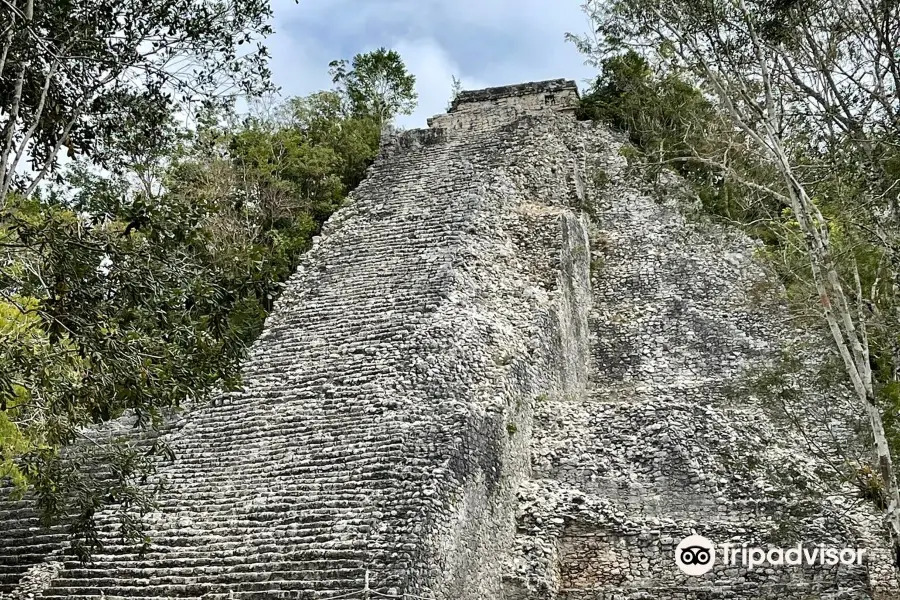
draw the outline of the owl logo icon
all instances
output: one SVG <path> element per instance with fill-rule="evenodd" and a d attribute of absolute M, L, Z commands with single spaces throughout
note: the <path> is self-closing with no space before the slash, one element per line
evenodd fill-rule
<path fill-rule="evenodd" d="M 703 536 L 692 535 L 683 539 L 675 549 L 675 561 L 680 570 L 688 575 L 695 576 L 703 575 L 712 569 L 715 561 L 715 548 L 713 543 Z"/>

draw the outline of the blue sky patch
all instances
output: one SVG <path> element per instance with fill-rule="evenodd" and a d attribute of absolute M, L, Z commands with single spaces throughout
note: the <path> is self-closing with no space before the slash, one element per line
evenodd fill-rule
<path fill-rule="evenodd" d="M 345 58 L 383 46 L 397 50 L 412 73 L 416 75 L 419 105 L 414 115 L 397 118 L 402 127 L 424 127 L 427 117 L 444 112 L 450 95 L 452 75 L 461 78 L 465 90 L 553 78 L 575 79 L 580 85 L 595 73 L 583 64 L 583 57 L 563 38 L 566 32 L 583 33 L 589 26 L 576 0 L 301 0 L 298 5 L 292 0 L 273 0 L 275 34 L 269 40 L 274 78 L 285 96 L 303 95 L 332 86 L 327 71 L 330 60 Z"/>

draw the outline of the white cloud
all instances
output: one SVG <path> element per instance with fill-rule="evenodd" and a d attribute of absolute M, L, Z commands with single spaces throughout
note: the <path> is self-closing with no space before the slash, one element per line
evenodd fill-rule
<path fill-rule="evenodd" d="M 324 54 L 323 49 L 295 35 L 289 29 L 282 29 L 269 38 L 267 44 L 271 54 L 271 66 L 274 81 L 281 89 L 284 96 L 304 95 L 331 87 L 331 81 L 328 75 L 328 63 L 336 57 Z"/>
<path fill-rule="evenodd" d="M 403 58 L 409 72 L 416 76 L 416 90 L 418 94 L 418 105 L 416 110 L 411 116 L 398 116 L 397 125 L 407 128 L 424 128 L 428 118 L 445 112 L 452 93 L 452 80 L 454 76 L 460 79 L 464 89 L 477 89 L 486 86 L 475 77 L 467 76 L 451 58 L 448 53 L 432 39 L 410 41 L 402 39 L 392 46 Z"/>
<path fill-rule="evenodd" d="M 444 112 L 451 93 L 452 75 L 461 78 L 464 90 L 561 77 L 575 79 L 580 83 L 593 74 L 572 45 L 565 42 L 563 36 L 568 31 L 579 33 L 588 27 L 576 1 L 546 0 L 330 0 L 326 2 L 319 0 L 273 0 L 276 33 L 269 39 L 274 80 L 286 96 L 307 94 L 332 86 L 327 71 L 330 60 L 345 58 L 383 46 L 397 50 L 412 74 L 416 75 L 419 104 L 415 114 L 398 118 L 398 124 L 404 127 L 425 127 L 426 118 Z"/>

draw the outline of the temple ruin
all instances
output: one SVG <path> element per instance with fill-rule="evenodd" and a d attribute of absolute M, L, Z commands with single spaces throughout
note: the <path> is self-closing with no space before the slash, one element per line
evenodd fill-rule
<path fill-rule="evenodd" d="M 5 598 L 84 599 L 414 599 L 453 600 L 900 599 L 891 557 L 875 514 L 864 506 L 845 506 L 838 495 L 806 493 L 821 484 L 821 457 L 769 416 L 759 401 L 732 391 L 750 367 L 764 363 L 804 333 L 791 329 L 770 277 L 754 257 L 755 243 L 738 231 L 688 217 L 682 193 L 653 194 L 626 154 L 627 141 L 600 124 L 575 119 L 578 89 L 573 81 L 555 80 L 460 93 L 449 112 L 430 119 L 428 129 L 404 131 L 384 141 L 379 157 L 346 205 L 331 217 L 287 285 L 244 367 L 243 389 L 183 414 L 164 432 L 178 459 L 159 473 L 168 483 L 147 523 L 151 544 L 145 553 L 116 539 L 112 514 L 101 517 L 104 546 L 87 565 L 68 555 L 61 530 L 41 530 L 23 502 L 6 501 L 0 533 L 0 581 Z M 738 539 L 771 546 L 807 542 L 867 548 L 864 564 L 756 569 L 720 564 L 699 578 L 681 573 L 673 561 L 676 544 L 693 531 L 718 542 Z"/>

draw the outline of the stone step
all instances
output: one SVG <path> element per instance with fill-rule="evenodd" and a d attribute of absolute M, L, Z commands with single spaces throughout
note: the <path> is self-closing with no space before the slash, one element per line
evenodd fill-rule
<path fill-rule="evenodd" d="M 361 591 L 364 587 L 354 588 L 340 588 L 332 590 L 314 590 L 298 588 L 286 591 L 277 589 L 258 591 L 214 592 L 207 592 L 202 596 L 202 600 L 271 600 L 275 598 L 283 598 L 301 600 L 312 598 L 319 600 L 328 600 L 332 598 L 336 600 L 367 600 Z M 87 592 L 81 590 L 77 593 L 68 593 L 61 595 L 55 590 L 51 589 L 40 596 L 40 600 L 94 600 L 102 598 L 104 600 L 129 600 L 138 596 L 143 600 L 172 600 L 173 595 L 151 595 L 160 591 L 152 589 L 148 595 L 139 596 L 132 594 L 116 596 L 94 590 Z M 186 598 L 199 598 L 195 595 L 190 595 Z"/>
<path fill-rule="evenodd" d="M 344 474 L 349 475 L 357 474 L 356 469 L 372 465 L 381 467 L 379 472 L 390 466 L 378 461 L 379 457 L 383 458 L 397 454 L 404 446 L 400 443 L 379 445 L 379 452 L 375 457 L 357 458 L 351 453 L 344 454 L 336 453 L 330 456 L 319 456 L 314 457 L 300 456 L 288 463 L 282 463 L 279 474 L 297 477 L 306 474 L 314 475 L 318 473 L 330 478 Z M 200 483 L 214 482 L 225 477 L 226 473 L 217 471 L 227 468 L 233 473 L 235 468 L 252 467 L 252 462 L 231 461 L 227 455 L 217 459 L 185 455 L 178 458 L 180 474 L 184 477 L 204 473 L 208 468 L 213 469 Z M 247 475 L 253 479 L 234 481 L 235 484 L 240 483 L 246 487 L 251 487 L 253 483 L 266 479 L 272 479 L 261 472 L 249 469 Z M 329 465 L 329 461 L 340 461 L 330 463 L 334 469 L 322 469 Z"/>
<path fill-rule="evenodd" d="M 355 441 L 370 444 L 377 444 L 378 452 L 375 456 L 361 457 L 349 450 L 331 449 L 329 444 L 343 443 L 340 438 L 333 440 L 315 440 L 309 449 L 289 460 L 282 458 L 269 467 L 270 469 L 278 467 L 282 470 L 289 468 L 297 475 L 305 471 L 312 472 L 315 468 L 325 466 L 331 463 L 338 473 L 350 471 L 357 466 L 375 464 L 377 457 L 391 456 L 403 450 L 403 441 L 384 437 L 356 438 L 347 435 L 348 444 Z M 180 467 L 187 473 L 195 469 L 199 470 L 208 467 L 220 465 L 230 468 L 249 468 L 250 472 L 258 471 L 258 464 L 251 459 L 243 459 L 233 456 L 231 452 L 213 456 L 204 456 L 198 448 L 176 446 L 174 450 Z M 282 450 L 287 450 L 293 447 L 287 443 L 280 443 L 276 438 L 270 445 L 259 449 L 270 455 Z M 252 447 L 244 446 L 239 449 L 245 452 Z M 241 441 L 236 436 L 235 441 Z M 248 435 L 247 439 L 254 439 Z"/>
<path fill-rule="evenodd" d="M 57 526 L 49 528 L 44 528 L 36 525 L 25 527 L 13 527 L 6 529 L 0 531 L 0 535 L 5 540 L 13 541 L 26 540 L 33 544 L 39 544 L 55 542 L 66 535 L 66 531 L 64 526 Z"/>
<path fill-rule="evenodd" d="M 306 538 L 294 537 L 287 538 L 279 536 L 277 543 L 270 537 L 263 539 L 253 539 L 234 535 L 229 541 L 220 541 L 213 538 L 193 538 L 173 536 L 158 541 L 152 537 L 150 547 L 142 554 L 149 559 L 155 559 L 159 557 L 180 558 L 190 558 L 194 556 L 227 557 L 235 556 L 237 551 L 248 550 L 265 554 L 272 553 L 276 558 L 281 552 L 289 556 L 298 553 L 306 553 L 313 556 L 326 552 L 355 551 L 364 546 L 365 540 L 361 538 L 335 541 L 334 534 L 324 533 Z M 136 556 L 141 554 L 135 545 L 116 545 L 108 544 L 93 553 L 94 561 L 107 560 L 122 556 Z M 14 561 L 6 564 L 19 564 Z"/>
<path fill-rule="evenodd" d="M 152 522 L 148 523 L 145 529 L 150 534 L 157 534 L 161 540 L 174 531 L 174 536 L 185 537 L 186 526 L 181 519 L 202 520 L 204 527 L 202 531 L 191 530 L 192 539 L 225 539 L 229 538 L 252 539 L 270 534 L 281 537 L 297 537 L 313 536 L 326 531 L 334 531 L 334 525 L 338 521 L 344 526 L 346 531 L 363 531 L 369 529 L 369 519 L 361 519 L 341 513 L 336 513 L 325 515 L 300 515 L 286 516 L 277 512 L 255 514 L 253 520 L 243 517 L 239 518 L 232 514 L 188 513 L 181 511 L 173 512 L 167 521 L 158 526 Z M 103 521 L 98 521 L 100 532 L 106 542 L 114 544 L 113 540 L 118 539 L 118 525 L 114 515 L 106 515 Z"/>
<path fill-rule="evenodd" d="M 200 548 L 169 553 L 152 550 L 144 554 L 134 551 L 114 554 L 97 552 L 93 556 L 93 564 L 98 568 L 136 568 L 135 565 L 151 565 L 154 569 L 171 568 L 194 568 L 207 567 L 214 568 L 236 566 L 250 563 L 279 562 L 335 561 L 337 563 L 365 560 L 370 557 L 365 540 L 338 547 L 319 548 L 292 548 L 288 546 L 270 548 L 263 550 L 255 548 L 252 557 L 242 554 L 237 556 L 232 549 L 219 551 Z M 86 566 L 75 560 L 65 561 L 65 569 L 82 569 Z"/>
<path fill-rule="evenodd" d="M 314 582 L 275 580 L 264 582 L 249 582 L 236 584 L 200 583 L 158 585 L 150 585 L 140 582 L 130 585 L 120 583 L 109 587 L 86 582 L 84 586 L 68 587 L 57 586 L 56 582 L 40 597 L 46 600 L 50 598 L 80 598 L 103 597 L 110 599 L 118 597 L 127 598 L 199 598 L 214 593 L 234 594 L 245 593 L 244 598 L 302 597 L 300 593 L 315 593 L 325 590 L 339 590 L 345 593 L 349 590 L 362 590 L 365 584 L 364 578 L 347 580 L 323 580 Z M 291 596 L 281 596 L 289 592 Z"/>
<path fill-rule="evenodd" d="M 298 564 L 298 569 L 282 570 L 268 563 L 242 565 L 241 569 L 233 569 L 216 573 L 177 575 L 172 569 L 156 571 L 135 576 L 124 574 L 120 568 L 115 571 L 100 571 L 104 575 L 80 576 L 73 572 L 68 572 L 63 576 L 56 578 L 53 583 L 54 587 L 82 587 L 87 584 L 111 589 L 128 581 L 138 582 L 148 586 L 207 584 L 227 585 L 279 581 L 293 582 L 342 581 L 351 581 L 364 578 L 366 570 L 364 566 L 352 568 L 330 564 L 318 569 L 300 568 L 306 565 Z"/>
<path fill-rule="evenodd" d="M 332 559 L 311 559 L 300 561 L 285 560 L 281 559 L 261 563 L 247 562 L 240 565 L 177 566 L 157 567 L 140 565 L 152 563 L 137 561 L 124 566 L 118 566 L 115 571 L 115 578 L 144 579 L 155 577 L 187 577 L 226 576 L 232 573 L 255 573 L 254 577 L 264 570 L 275 572 L 294 572 L 307 571 L 321 573 L 336 568 Z M 75 561 L 68 561 L 64 564 L 65 568 L 64 577 L 83 580 L 87 579 L 96 580 L 110 576 L 110 570 L 99 564 L 95 566 L 85 565 Z M 346 558 L 341 559 L 340 568 L 349 571 L 365 570 L 368 561 L 362 558 L 354 559 Z"/>
<path fill-rule="evenodd" d="M 44 556 L 60 548 L 60 544 L 62 538 L 44 543 L 39 543 L 33 540 L 29 540 L 28 547 L 29 555 L 37 555 Z M 10 560 L 14 564 L 18 564 L 18 559 L 22 556 L 21 547 L 5 546 L 0 548 L 0 565 L 5 564 L 10 564 Z"/>

